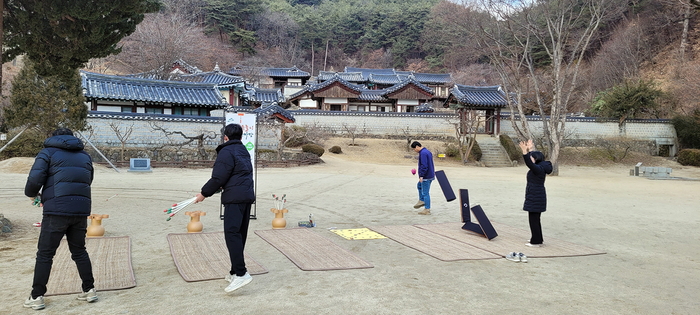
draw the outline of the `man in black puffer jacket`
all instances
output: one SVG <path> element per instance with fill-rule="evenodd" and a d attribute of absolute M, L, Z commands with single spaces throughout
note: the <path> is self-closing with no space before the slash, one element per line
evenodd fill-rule
<path fill-rule="evenodd" d="M 24 306 L 39 310 L 44 308 L 43 296 L 46 292 L 54 255 L 64 234 L 82 281 L 82 293 L 78 295 L 78 299 L 92 302 L 97 300 L 90 259 L 85 248 L 85 241 L 87 226 L 87 217 L 91 212 L 91 185 L 94 174 L 91 157 L 83 149 L 83 144 L 68 128 L 58 128 L 44 143 L 44 149 L 39 152 L 30 171 L 25 188 L 25 195 L 33 199 L 41 192 L 41 201 L 43 205 L 43 216 L 36 260 L 32 292 L 30 297 L 25 301 Z"/>
<path fill-rule="evenodd" d="M 247 149 L 241 142 L 242 128 L 239 124 L 228 124 L 224 130 L 224 138 L 225 142 L 217 147 L 217 157 L 213 169 L 211 179 L 202 187 L 201 192 L 196 195 L 196 203 L 200 202 L 214 194 L 221 189 L 222 191 L 221 202 L 224 206 L 224 229 L 226 245 L 228 249 L 232 267 L 226 279 L 230 284 L 226 287 L 225 292 L 231 292 L 251 282 L 252 278 L 247 271 L 243 255 L 249 225 L 251 205 L 255 200 L 255 195 L 253 183 L 253 169 L 250 155 Z"/>

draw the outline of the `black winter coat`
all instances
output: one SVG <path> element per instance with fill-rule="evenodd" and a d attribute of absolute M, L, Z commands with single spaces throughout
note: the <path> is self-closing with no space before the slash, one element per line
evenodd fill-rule
<path fill-rule="evenodd" d="M 44 147 L 36 157 L 29 174 L 25 188 L 25 195 L 29 197 L 35 197 L 43 187 L 41 200 L 43 204 L 43 214 L 77 216 L 89 216 L 91 212 L 91 185 L 94 175 L 91 157 L 83 150 L 84 145 L 78 138 L 68 135 L 60 135 L 48 138 L 44 143 Z"/>
<path fill-rule="evenodd" d="M 529 170 L 527 174 L 527 183 L 523 210 L 531 212 L 545 212 L 546 210 L 547 202 L 546 191 L 544 186 L 546 175 L 551 173 L 553 169 L 551 162 L 547 161 L 542 161 L 536 164 L 530 159 L 530 153 L 523 156 L 526 165 L 528 166 Z"/>
<path fill-rule="evenodd" d="M 218 154 L 213 169 L 211 179 L 201 188 L 201 194 L 206 197 L 210 197 L 220 189 L 223 189 L 221 199 L 222 204 L 229 204 L 252 203 L 256 200 L 254 189 L 253 180 L 253 169 L 250 155 L 245 147 L 240 140 L 230 140 L 225 143 L 218 146 L 216 150 Z"/>

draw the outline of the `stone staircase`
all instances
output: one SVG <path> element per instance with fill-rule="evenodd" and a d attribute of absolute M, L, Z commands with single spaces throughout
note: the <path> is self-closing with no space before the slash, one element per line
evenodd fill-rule
<path fill-rule="evenodd" d="M 505 150 L 501 145 L 497 137 L 493 137 L 489 135 L 478 135 L 476 139 L 480 147 L 482 152 L 482 156 L 481 161 L 486 167 L 512 167 L 513 165 L 508 156 Z"/>

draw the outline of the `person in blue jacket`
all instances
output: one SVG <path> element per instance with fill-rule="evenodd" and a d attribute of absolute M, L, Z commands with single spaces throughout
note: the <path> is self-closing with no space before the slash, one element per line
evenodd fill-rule
<path fill-rule="evenodd" d="M 540 218 L 542 213 L 546 211 L 547 202 L 546 191 L 544 186 L 546 175 L 551 173 L 553 169 L 551 162 L 545 161 L 545 157 L 543 153 L 539 151 L 535 151 L 533 142 L 530 138 L 527 143 L 521 141 L 519 145 L 523 153 L 523 159 L 529 170 L 527 174 L 527 181 L 524 206 L 523 210 L 528 212 L 530 229 L 532 235 L 530 241 L 525 245 L 533 247 L 539 247 L 543 245 L 543 239 Z"/>
<path fill-rule="evenodd" d="M 417 174 L 418 172 L 419 180 L 417 186 L 419 197 L 419 202 L 413 207 L 416 208 L 425 207 L 423 211 L 418 212 L 418 214 L 425 215 L 430 215 L 431 203 L 429 192 L 431 184 L 435 177 L 432 153 L 427 148 L 423 148 L 421 144 L 417 141 L 414 141 L 411 145 L 415 152 L 419 153 Z"/>
<path fill-rule="evenodd" d="M 94 171 L 91 158 L 84 150 L 84 146 L 80 139 L 73 136 L 73 132 L 67 128 L 58 128 L 44 143 L 44 147 L 37 156 L 28 176 L 24 194 L 34 200 L 39 195 L 43 206 L 43 213 L 31 295 L 24 303 L 24 307 L 37 310 L 45 307 L 43 296 L 46 292 L 54 255 L 62 239 L 65 235 L 72 258 L 76 264 L 82 283 L 82 293 L 77 296 L 80 301 L 95 302 L 98 298 L 95 290 L 91 262 L 85 246 L 85 240 L 87 228 L 87 218 L 91 213 L 91 185 L 94 175 Z"/>
<path fill-rule="evenodd" d="M 244 249 L 246 241 L 250 217 L 251 204 L 256 200 L 253 183 L 253 168 L 250 154 L 241 141 L 243 131 L 241 126 L 237 124 L 229 124 L 224 129 L 224 143 L 216 147 L 217 155 L 211 177 L 196 196 L 196 203 L 200 202 L 221 190 L 221 202 L 224 207 L 224 232 L 225 240 L 229 253 L 231 264 L 231 269 L 226 279 L 229 283 L 224 292 L 232 292 L 250 283 L 252 279 L 246 268 L 244 257 Z"/>

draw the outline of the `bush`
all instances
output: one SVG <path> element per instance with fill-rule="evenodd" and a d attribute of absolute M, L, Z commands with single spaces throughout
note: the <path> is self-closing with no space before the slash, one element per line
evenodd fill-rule
<path fill-rule="evenodd" d="M 456 158 L 457 160 L 461 160 L 460 154 L 458 146 L 452 143 L 445 143 L 445 155 L 448 157 Z M 482 156 L 482 152 L 478 143 L 475 139 L 474 147 L 473 145 L 471 153 L 469 156 L 469 161 L 480 161 Z M 468 145 L 463 147 L 463 153 L 468 149 Z"/>
<path fill-rule="evenodd" d="M 677 161 L 679 164 L 689 166 L 700 166 L 700 149 L 684 149 L 679 152 L 679 153 Z"/>
<path fill-rule="evenodd" d="M 33 128 L 27 130 L 0 153 L 0 159 L 4 159 L 16 157 L 35 157 L 43 148 L 43 144 L 46 139 L 46 135 L 45 135 Z M 11 140 L 18 133 L 16 132 L 8 134 L 7 141 Z M 1 147 L 8 142 L 4 141 L 0 143 L 0 147 Z"/>
<path fill-rule="evenodd" d="M 309 152 L 314 154 L 320 157 L 324 154 L 325 151 L 324 148 L 318 145 L 314 144 L 306 144 L 302 146 L 302 151 L 305 152 Z"/>
<path fill-rule="evenodd" d="M 673 117 L 672 122 L 675 128 L 681 148 L 687 148 L 700 149 L 700 109 L 694 111 L 693 115 Z"/>
<path fill-rule="evenodd" d="M 475 139 L 474 142 L 475 140 L 470 156 L 470 161 L 480 161 L 482 157 L 482 152 L 478 143 Z"/>
<path fill-rule="evenodd" d="M 331 147 L 328 151 L 335 154 L 339 154 L 343 152 L 342 151 L 341 147 L 337 146 L 332 146 L 334 147 Z"/>
<path fill-rule="evenodd" d="M 522 159 L 522 151 L 517 147 L 516 146 L 511 138 L 507 135 L 502 134 L 500 135 L 499 136 L 499 140 L 502 146 L 506 151 L 511 161 L 518 161 Z"/>

